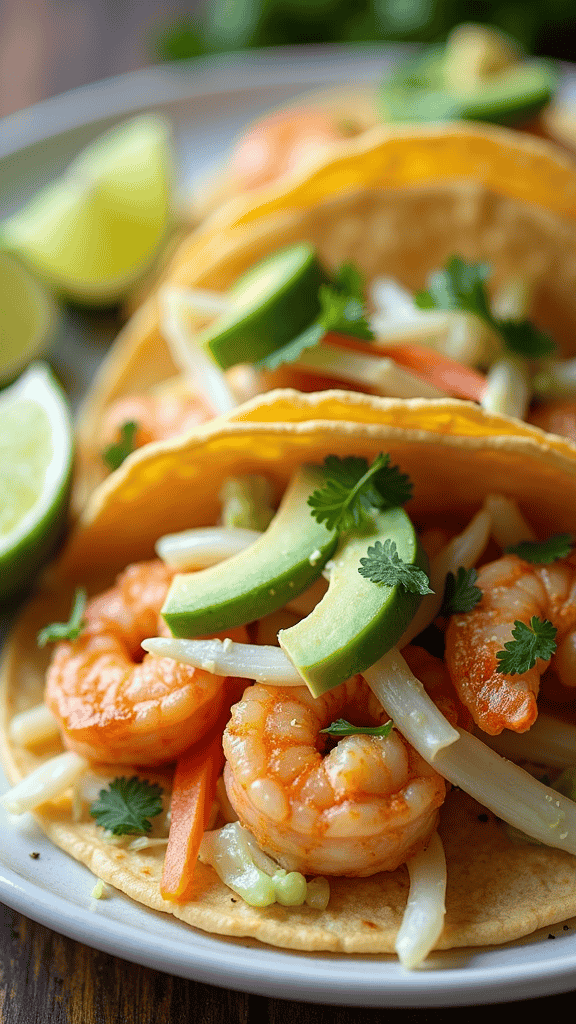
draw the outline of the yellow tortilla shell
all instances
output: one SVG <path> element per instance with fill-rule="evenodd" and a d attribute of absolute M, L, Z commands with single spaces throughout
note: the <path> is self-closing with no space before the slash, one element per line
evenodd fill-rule
<path fill-rule="evenodd" d="M 154 446 L 133 456 L 102 489 L 67 548 L 57 570 L 84 582 L 107 561 L 118 568 L 131 558 L 147 555 L 158 532 L 174 529 L 181 513 L 188 526 L 214 522 L 220 481 L 229 473 L 264 472 L 281 491 L 295 464 L 319 460 L 328 454 L 373 456 L 385 449 L 415 481 L 414 513 L 424 518 L 427 511 L 455 513 L 466 520 L 488 492 L 499 491 L 513 496 L 539 532 L 576 530 L 576 447 L 527 426 L 484 414 L 477 407 L 457 402 L 396 402 L 338 393 L 308 396 L 283 391 L 242 409 L 242 422 L 216 421 L 186 440 Z M 275 906 L 262 910 L 251 909 L 220 883 L 212 869 L 199 865 L 195 898 L 180 906 L 162 900 L 159 889 L 163 853 L 156 848 L 135 852 L 107 844 L 86 813 L 80 822 L 73 822 L 69 803 L 62 801 L 42 807 L 37 820 L 53 841 L 100 876 L 143 905 L 170 913 L 200 929 L 230 936 L 247 936 L 284 948 L 354 953 L 391 953 L 407 896 L 408 878 L 405 868 L 363 879 L 333 879 L 327 911 Z M 503 943 L 576 914 L 576 858 L 557 850 L 512 842 L 490 813 L 487 821 L 481 807 L 460 792 L 451 793 L 442 811 L 441 831 L 448 858 L 447 918 L 438 948 Z M 11 636 L 4 665 L 1 704 L 4 764 L 13 783 L 55 749 L 32 754 L 9 741 L 6 727 L 13 714 L 41 702 L 47 655 L 34 644 L 37 629 L 69 607 L 70 586 L 59 584 L 56 608 L 54 594 L 40 596 L 26 611 Z M 138 772 L 169 787 L 168 772 L 142 772 Z M 125 767 L 109 770 L 110 777 L 132 773 Z"/>
<path fill-rule="evenodd" d="M 456 252 L 468 260 L 487 261 L 494 270 L 489 284 L 495 289 L 518 275 L 533 284 L 532 319 L 552 335 L 566 354 L 576 353 L 576 162 L 545 141 L 500 128 L 463 125 L 443 126 L 376 128 L 338 145 L 308 168 L 269 186 L 229 201 L 181 244 L 161 283 L 225 291 L 254 263 L 278 249 L 304 239 L 314 244 L 322 261 L 331 269 L 352 258 L 369 280 L 378 275 L 392 276 L 412 290 L 424 287 L 428 275 Z M 79 416 L 80 456 L 74 508 L 81 508 L 88 492 L 106 475 L 101 460 L 102 442 L 99 433 L 103 410 L 120 397 L 149 389 L 180 372 L 161 333 L 157 290 L 127 323 L 102 366 Z M 277 384 L 286 383 L 279 374 Z"/>

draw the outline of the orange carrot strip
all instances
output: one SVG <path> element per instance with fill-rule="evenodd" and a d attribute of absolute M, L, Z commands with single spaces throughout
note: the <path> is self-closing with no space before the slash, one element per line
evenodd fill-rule
<path fill-rule="evenodd" d="M 174 777 L 171 801 L 171 822 L 160 887 L 161 894 L 165 899 L 175 902 L 185 901 L 190 895 L 198 852 L 209 817 L 218 779 L 224 763 L 224 756 L 222 748 L 222 733 L 229 719 L 231 706 L 242 697 L 247 682 L 233 677 L 227 677 L 223 686 L 223 709 L 216 723 L 208 733 L 186 751 L 178 760 Z M 231 631 L 239 642 L 246 641 L 247 635 L 243 626 Z"/>
<path fill-rule="evenodd" d="M 456 397 L 479 402 L 486 385 L 486 379 L 483 375 L 459 362 L 427 346 L 410 344 L 389 346 L 381 345 L 373 346 L 342 335 L 328 334 L 324 340 L 330 344 L 360 352 L 367 355 L 387 357 L 402 366 L 412 371 L 417 375 Z"/>
<path fill-rule="evenodd" d="M 208 819 L 215 792 L 216 783 L 224 762 L 222 747 L 222 728 L 212 734 L 211 739 L 200 753 L 195 746 L 179 758 L 174 779 L 171 802 L 171 823 L 160 888 L 161 894 L 165 899 L 176 902 L 185 900 L 190 890 L 199 849 Z"/>

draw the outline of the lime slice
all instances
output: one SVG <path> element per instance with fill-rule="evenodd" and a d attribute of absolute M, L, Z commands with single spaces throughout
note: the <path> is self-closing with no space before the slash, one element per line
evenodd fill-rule
<path fill-rule="evenodd" d="M 39 193 L 28 205 L 0 225 L 0 246 L 16 253 L 41 277 L 64 296 L 89 305 L 101 305 L 116 302 L 147 269 L 154 258 L 165 234 L 170 216 L 172 165 L 169 130 L 164 121 L 153 116 L 142 116 L 115 129 L 96 140 L 71 165 L 62 177 Z"/>
<path fill-rule="evenodd" d="M 30 586 L 36 572 L 52 553 L 64 529 L 73 455 L 72 425 L 65 397 L 45 363 L 34 363 L 19 380 L 0 394 L 0 603 Z"/>
<path fill-rule="evenodd" d="M 0 385 L 13 379 L 32 359 L 45 352 L 52 336 L 56 319 L 54 306 L 42 288 L 20 263 L 0 253 L 0 295 L 7 297 L 9 301 L 0 302 Z"/>

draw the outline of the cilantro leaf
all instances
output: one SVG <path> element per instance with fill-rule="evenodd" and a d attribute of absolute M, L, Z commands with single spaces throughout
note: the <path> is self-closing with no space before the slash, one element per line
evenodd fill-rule
<path fill-rule="evenodd" d="M 344 532 L 360 526 L 371 509 L 400 506 L 410 499 L 412 492 L 412 484 L 407 475 L 400 472 L 399 467 L 389 465 L 390 458 L 388 454 L 380 453 L 369 468 L 366 459 L 352 456 L 342 459 L 336 456 L 329 456 L 324 460 L 325 472 L 325 482 L 323 488 L 314 491 L 308 500 L 313 516 L 320 522 L 325 522 L 328 529 L 337 529 Z"/>
<path fill-rule="evenodd" d="M 363 734 L 383 737 L 387 737 L 393 729 L 393 723 L 391 719 L 379 726 L 368 726 L 366 727 L 356 726 L 342 718 L 335 721 L 329 726 L 319 731 L 322 733 L 334 736 L 346 736 L 358 734 Z"/>
<path fill-rule="evenodd" d="M 107 467 L 111 470 L 115 470 L 119 468 L 128 455 L 135 451 L 134 438 L 138 427 L 138 423 L 134 421 L 127 421 L 120 427 L 120 440 L 116 443 L 111 444 L 106 447 L 102 454 L 102 458 Z"/>
<path fill-rule="evenodd" d="M 478 575 L 476 569 L 472 568 L 459 567 L 455 576 L 452 572 L 447 573 L 443 603 L 440 614 L 444 616 L 449 616 L 453 614 L 469 612 L 482 598 L 482 590 L 475 585 Z"/>
<path fill-rule="evenodd" d="M 74 594 L 71 612 L 67 623 L 56 622 L 48 625 L 38 632 L 37 639 L 37 645 L 42 648 L 49 643 L 61 640 L 74 640 L 78 638 L 87 623 L 84 617 L 87 596 L 85 589 L 77 588 Z"/>
<path fill-rule="evenodd" d="M 552 339 L 526 319 L 521 321 L 499 319 L 492 314 L 485 283 L 490 269 L 486 264 L 467 262 L 458 256 L 453 256 L 448 261 L 444 269 L 437 271 L 430 276 L 427 290 L 419 292 L 415 297 L 416 306 L 423 309 L 459 310 L 476 315 L 498 334 L 509 352 L 532 359 L 537 359 L 554 354 L 556 346 Z"/>
<path fill-rule="evenodd" d="M 320 286 L 318 294 L 320 312 L 316 320 L 288 343 L 270 353 L 255 364 L 259 368 L 271 371 L 277 369 L 280 365 L 297 361 L 302 352 L 319 344 L 324 336 L 332 331 L 351 336 L 367 341 L 372 340 L 374 335 L 369 325 L 365 313 L 363 276 L 353 263 L 349 262 L 342 265 L 334 276 L 331 283 Z"/>
<path fill-rule="evenodd" d="M 541 620 L 536 616 L 532 616 L 530 626 L 518 620 L 514 622 L 515 628 L 511 632 L 515 639 L 504 644 L 505 650 L 498 652 L 496 656 L 498 661 L 498 671 L 506 675 L 522 674 L 534 667 L 538 659 L 550 660 L 556 648 L 555 637 L 558 630 L 547 620 Z"/>
<path fill-rule="evenodd" d="M 374 339 L 374 334 L 370 327 L 366 318 L 363 299 L 327 285 L 322 285 L 319 290 L 319 299 L 321 306 L 321 311 L 318 322 L 323 328 L 324 335 L 333 331 L 353 336 L 367 341 Z"/>
<path fill-rule="evenodd" d="M 334 279 L 334 284 L 337 290 L 357 299 L 360 303 L 364 301 L 364 277 L 358 268 L 351 260 L 341 265 L 336 273 Z"/>
<path fill-rule="evenodd" d="M 538 359 L 555 354 L 556 344 L 548 335 L 541 331 L 528 320 L 517 321 L 509 320 L 494 320 L 496 328 L 502 337 L 508 350 L 513 353 L 532 359 Z"/>
<path fill-rule="evenodd" d="M 390 539 L 386 539 L 383 544 L 379 541 L 375 542 L 374 546 L 368 548 L 367 557 L 360 559 L 360 566 L 358 570 L 361 575 L 375 583 L 391 586 L 400 585 L 409 593 L 429 594 L 433 593 L 429 586 L 429 579 L 426 573 L 417 566 L 403 562 L 398 553 L 396 543 Z"/>
<path fill-rule="evenodd" d="M 489 267 L 485 264 L 464 261 L 460 256 L 453 256 L 448 261 L 444 269 L 437 271 L 429 277 L 428 290 L 417 293 L 414 301 L 419 308 L 438 308 L 448 310 L 460 310 L 472 313 L 484 319 L 491 319 L 491 315 L 485 285 L 489 272 Z"/>
<path fill-rule="evenodd" d="M 120 777 L 113 780 L 107 789 L 102 789 L 97 800 L 90 806 L 90 813 L 96 820 L 98 825 L 117 835 L 144 834 L 150 831 L 152 826 L 149 818 L 157 816 L 162 810 L 162 790 L 160 786 L 134 776 L 132 778 Z"/>
<path fill-rule="evenodd" d="M 534 564 L 548 565 L 559 559 L 565 558 L 570 552 L 574 544 L 574 537 L 570 534 L 556 534 L 543 541 L 537 541 L 533 542 L 527 541 L 506 548 L 506 553 L 515 554 L 525 561 Z"/>

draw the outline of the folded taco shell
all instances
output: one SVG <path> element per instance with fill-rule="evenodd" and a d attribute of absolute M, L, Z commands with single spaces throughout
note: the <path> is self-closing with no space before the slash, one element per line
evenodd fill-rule
<path fill-rule="evenodd" d="M 285 390 L 243 407 L 236 422 L 221 420 L 206 425 L 193 436 L 153 445 L 135 455 L 100 489 L 67 546 L 58 568 L 58 595 L 40 596 L 26 611 L 12 635 L 4 665 L 1 704 L 4 763 L 13 783 L 56 749 L 31 753 L 9 740 L 6 726 L 13 714 L 41 701 L 47 656 L 35 647 L 36 630 L 68 607 L 73 583 L 86 582 L 105 565 L 118 569 L 132 559 L 150 555 L 157 535 L 182 527 L 214 523 L 218 510 L 218 491 L 225 476 L 255 471 L 269 476 L 279 495 L 296 464 L 321 461 L 327 454 L 374 456 L 385 450 L 415 482 L 415 496 L 409 507 L 417 520 L 424 522 L 428 513 L 449 515 L 464 523 L 488 493 L 496 491 L 513 497 L 541 536 L 560 531 L 576 532 L 576 448 L 528 426 L 484 413 L 475 406 L 451 400 L 433 403 L 390 401 L 338 392 L 307 396 Z M 135 852 L 105 843 L 100 829 L 86 815 L 74 822 L 70 800 L 42 806 L 37 820 L 53 841 L 103 879 L 145 906 L 171 913 L 188 924 L 213 933 L 254 939 L 291 949 L 356 953 L 392 952 L 407 896 L 408 876 L 404 868 L 364 879 L 331 879 L 331 899 L 326 911 L 275 906 L 259 911 L 246 905 L 221 884 L 212 869 L 199 864 L 194 897 L 183 905 L 164 902 L 159 891 L 163 851 L 155 848 Z M 441 831 L 448 859 L 447 917 L 439 948 L 502 943 L 576 914 L 576 858 L 556 849 L 513 843 L 495 819 L 472 800 L 458 792 L 450 795 L 441 813 Z M 137 772 L 170 787 L 170 770 L 153 773 Z M 110 776 L 131 774 L 124 766 L 105 770 Z"/>

